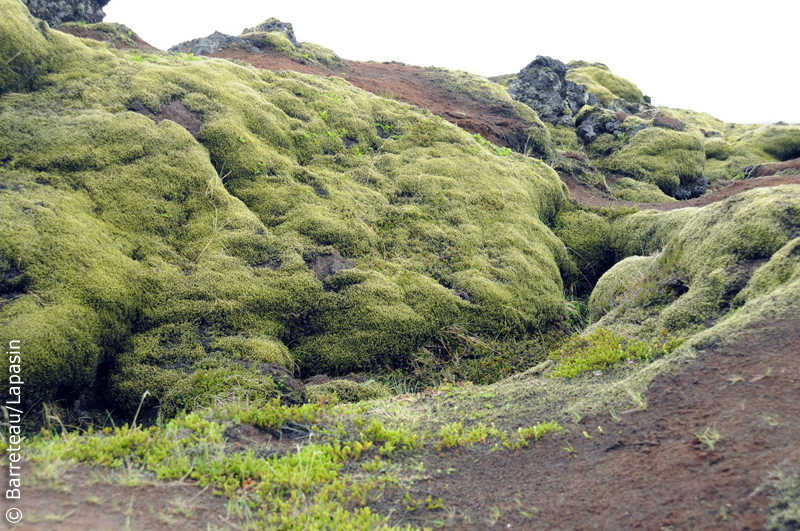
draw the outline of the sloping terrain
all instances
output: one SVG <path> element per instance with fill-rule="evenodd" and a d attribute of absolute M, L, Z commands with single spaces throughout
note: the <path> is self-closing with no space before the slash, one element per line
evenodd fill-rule
<path fill-rule="evenodd" d="M 599 64 L 570 62 L 570 76 L 602 101 L 579 109 L 572 126 L 546 124 L 497 84 L 464 71 L 343 60 L 325 47 L 295 41 L 290 24 L 271 19 L 235 37 L 217 34 L 178 45 L 168 54 L 152 49 L 125 26 L 74 24 L 58 32 L 31 18 L 18 0 L 0 0 L 5 16 L 0 31 L 0 187 L 0 336 L 24 344 L 26 430 L 21 529 L 179 528 L 240 529 L 512 528 L 531 529 L 798 529 L 800 483 L 800 372 L 800 185 L 797 125 L 740 126 L 688 111 L 652 107 L 636 86 Z M 7 460 L 16 444 L 5 430 L 1 444 Z"/>

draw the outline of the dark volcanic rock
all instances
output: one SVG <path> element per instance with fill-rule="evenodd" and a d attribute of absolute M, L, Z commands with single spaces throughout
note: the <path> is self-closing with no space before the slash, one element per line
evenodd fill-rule
<path fill-rule="evenodd" d="M 174 45 L 168 51 L 175 53 L 185 52 L 188 47 L 194 56 L 206 55 L 210 55 L 217 51 L 223 50 L 233 45 L 240 45 L 249 49 L 254 53 L 261 53 L 261 50 L 254 46 L 247 40 L 243 38 L 232 36 L 216 31 L 213 34 L 198 40 L 189 41 Z"/>
<path fill-rule="evenodd" d="M 61 0 L 57 1 L 37 0 L 22 0 L 26 5 L 33 16 L 45 21 L 52 27 L 56 27 L 65 22 L 83 22 L 92 23 L 101 22 L 105 15 L 102 8 L 109 3 L 109 0 Z"/>
<path fill-rule="evenodd" d="M 529 106 L 537 112 L 541 120 L 558 125 L 573 126 L 573 116 L 587 103 L 594 104 L 599 102 L 595 96 L 591 102 L 583 86 L 566 79 L 566 66 L 560 61 L 544 56 L 537 56 L 535 60 L 521 70 L 517 78 L 511 84 L 508 91 L 512 98 Z"/>
<path fill-rule="evenodd" d="M 266 21 L 252 28 L 247 28 L 242 32 L 243 34 L 261 32 L 280 32 L 285 34 L 292 44 L 300 48 L 300 44 L 296 39 L 291 23 L 285 23 L 275 18 L 271 18 Z"/>
<path fill-rule="evenodd" d="M 608 106 L 608 109 L 617 112 L 623 112 L 629 114 L 636 114 L 644 112 L 648 109 L 648 105 L 639 103 L 633 103 L 623 98 L 621 98 L 611 102 Z"/>
<path fill-rule="evenodd" d="M 701 177 L 691 183 L 683 184 L 674 192 L 673 196 L 679 200 L 686 200 L 700 197 L 706 193 L 708 185 L 708 179 L 705 177 Z"/>

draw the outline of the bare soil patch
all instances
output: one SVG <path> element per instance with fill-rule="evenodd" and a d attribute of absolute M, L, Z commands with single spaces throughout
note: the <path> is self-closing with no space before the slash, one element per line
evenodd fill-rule
<path fill-rule="evenodd" d="M 3 499 L 0 517 L 0 529 L 13 529 L 17 531 L 98 531 L 129 529 L 133 530 L 166 531 L 173 529 L 231 530 L 240 528 L 236 514 L 229 514 L 226 497 L 212 495 L 212 488 L 202 489 L 190 482 L 158 481 L 133 471 L 133 475 L 100 467 L 79 465 L 63 473 L 54 474 L 50 479 L 40 479 L 34 484 L 33 464 L 25 462 L 22 469 L 23 485 L 19 502 Z M 19 509 L 23 515 L 22 521 L 14 526 L 5 519 L 5 512 L 12 507 Z M 8 486 L 8 467 L 5 463 L 2 468 L 3 483 Z"/>
<path fill-rule="evenodd" d="M 408 511 L 403 501 L 387 500 L 378 507 L 383 511 L 394 510 L 395 521 L 430 525 L 439 518 L 447 529 L 500 529 L 607 530 L 632 529 L 675 530 L 763 529 L 767 521 L 770 489 L 777 467 L 786 472 L 800 472 L 800 369 L 796 363 L 800 347 L 800 316 L 794 316 L 752 327 L 735 345 L 704 350 L 698 360 L 677 374 L 658 378 L 647 393 L 647 410 L 633 407 L 619 415 L 619 421 L 607 416 L 585 418 L 563 435 L 551 435 L 514 454 L 501 447 L 494 452 L 484 446 L 443 452 L 426 463 L 431 478 L 412 487 L 411 498 L 443 498 L 443 509 Z M 696 436 L 715 431 L 721 436 L 712 449 Z"/>

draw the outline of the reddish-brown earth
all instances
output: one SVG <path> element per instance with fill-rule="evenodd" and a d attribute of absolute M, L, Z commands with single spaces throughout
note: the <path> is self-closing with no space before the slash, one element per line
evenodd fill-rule
<path fill-rule="evenodd" d="M 426 465 L 429 474 L 438 469 L 451 472 L 413 486 L 411 498 L 442 497 L 445 507 L 456 510 L 452 518 L 443 510 L 408 513 L 403 501 L 388 500 L 379 507 L 385 511 L 394 509 L 395 521 L 428 525 L 441 516 L 447 529 L 487 529 L 495 514 L 497 528 L 571 530 L 613 530 L 626 529 L 671 530 L 763 529 L 767 518 L 768 496 L 777 471 L 800 473 L 800 369 L 797 362 L 800 351 L 800 316 L 792 316 L 750 328 L 736 345 L 703 350 L 697 360 L 675 375 L 659 377 L 648 391 L 646 410 L 628 410 L 616 420 L 608 416 L 588 417 L 568 429 L 566 436 L 552 435 L 514 454 L 502 448 L 495 452 L 479 447 L 444 452 Z M 712 450 L 697 439 L 707 428 L 716 429 L 722 437 Z"/>

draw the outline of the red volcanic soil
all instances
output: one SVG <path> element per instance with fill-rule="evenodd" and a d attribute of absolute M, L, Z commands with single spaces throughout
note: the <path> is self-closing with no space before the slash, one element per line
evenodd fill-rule
<path fill-rule="evenodd" d="M 402 493 L 377 505 L 384 513 L 394 509 L 394 522 L 431 526 L 438 518 L 446 529 L 653 530 L 763 530 L 776 471 L 800 473 L 800 369 L 796 360 L 800 349 L 800 316 L 793 316 L 751 328 L 736 345 L 703 350 L 697 360 L 675 375 L 658 377 L 647 393 L 646 411 L 637 408 L 619 416 L 619 421 L 607 416 L 584 418 L 564 435 L 551 435 L 514 454 L 502 448 L 493 452 L 481 447 L 445 451 L 426 463 L 428 474 L 437 469 L 450 471 L 412 486 L 411 499 L 442 498 L 445 509 L 408 513 Z M 697 438 L 708 430 L 721 436 L 712 449 Z"/>

